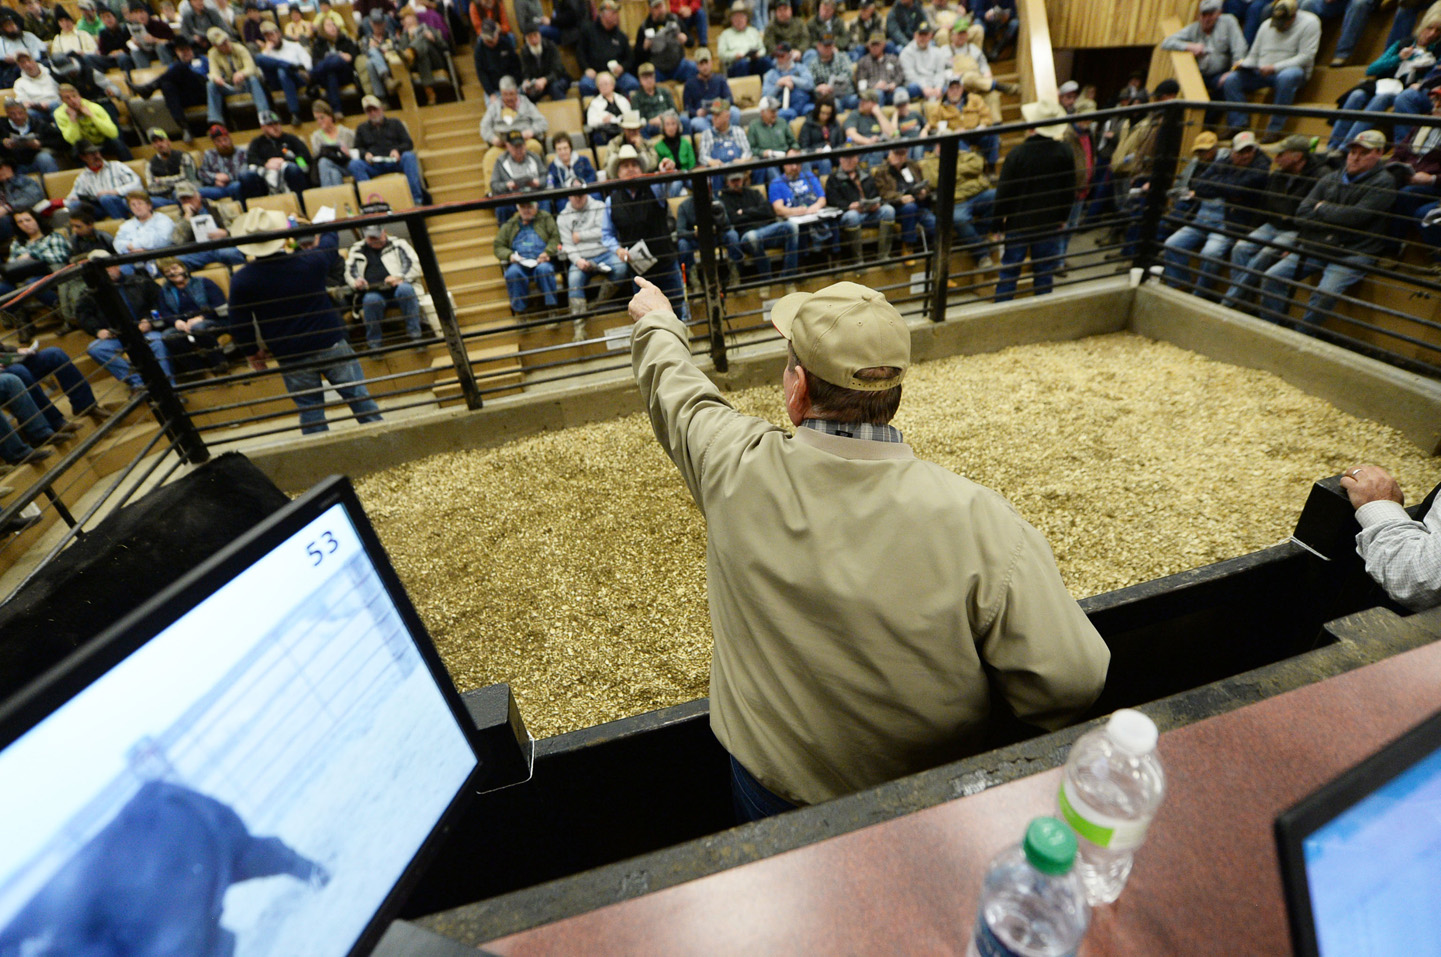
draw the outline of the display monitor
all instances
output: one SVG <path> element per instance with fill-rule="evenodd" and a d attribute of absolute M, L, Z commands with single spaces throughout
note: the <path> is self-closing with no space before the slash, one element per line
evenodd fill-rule
<path fill-rule="evenodd" d="M 322 483 L 100 636 L 83 651 L 0 708 L 0 957 L 31 954 L 344 957 L 369 951 L 403 899 L 439 829 L 473 791 L 479 764 L 461 702 L 346 479 Z"/>
<path fill-rule="evenodd" d="M 1300 957 L 1441 957 L 1441 783 L 1441 714 L 1437 714 L 1279 816 L 1275 825 L 1295 952 Z"/>

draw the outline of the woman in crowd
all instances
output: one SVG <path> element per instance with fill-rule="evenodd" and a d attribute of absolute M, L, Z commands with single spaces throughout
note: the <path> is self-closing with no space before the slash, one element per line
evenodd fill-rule
<path fill-rule="evenodd" d="M 583 154 L 576 154 L 568 133 L 562 133 L 553 144 L 554 156 L 548 168 L 548 186 L 553 189 L 559 189 L 594 183 L 597 179 L 597 174 L 589 158 Z"/>
<path fill-rule="evenodd" d="M 655 147 L 661 166 L 665 167 L 665 161 L 670 159 L 673 170 L 682 172 L 692 170 L 697 164 L 693 143 L 690 137 L 682 134 L 679 116 L 675 110 L 668 110 L 660 115 L 661 136 Z M 668 185 L 668 194 L 673 197 L 685 195 L 687 191 L 686 182 L 677 180 Z"/>
<path fill-rule="evenodd" d="M 1441 10 L 1432 9 L 1425 15 L 1415 37 L 1392 43 L 1381 56 L 1366 67 L 1366 79 L 1338 99 L 1340 109 L 1379 112 L 1390 110 L 1404 90 L 1419 90 L 1420 82 L 1441 55 Z M 1375 124 L 1365 121 L 1336 120 L 1327 147 L 1332 151 L 1342 151 L 1353 137 Z M 1399 130 L 1396 137 L 1398 141 L 1405 137 Z"/>
<path fill-rule="evenodd" d="M 844 130 L 840 125 L 834 100 L 829 97 L 820 97 L 816 101 L 801 128 L 798 138 L 799 147 L 803 152 L 810 153 L 823 150 L 827 147 L 838 148 L 845 146 L 846 138 Z M 826 176 L 831 172 L 832 162 L 828 157 L 818 157 L 810 161 L 810 168 L 818 177 Z"/>
<path fill-rule="evenodd" d="M 339 111 L 341 107 L 340 88 L 356 80 L 355 67 L 362 58 L 361 50 L 352 39 L 341 31 L 333 19 L 322 20 L 311 45 L 312 66 L 310 72 L 311 82 L 317 86 L 324 86 L 327 100 L 335 111 Z M 383 89 L 375 95 L 384 94 Z"/>
<path fill-rule="evenodd" d="M 52 231 L 29 210 L 19 210 L 12 214 L 14 236 L 8 260 L 4 268 L 4 279 L 0 281 L 0 296 L 7 295 L 16 289 L 37 281 L 69 261 L 71 253 L 70 244 L 63 234 Z M 41 300 L 53 306 L 59 302 L 55 290 L 45 290 L 38 295 Z"/>
<path fill-rule="evenodd" d="M 354 141 L 353 131 L 337 122 L 335 112 L 327 102 L 317 99 L 312 107 L 318 128 L 311 134 L 310 142 L 312 153 L 317 159 L 321 187 L 342 185 L 350 162 L 353 157 Z"/>
<path fill-rule="evenodd" d="M 601 71 L 595 78 L 598 93 L 590 102 L 586 115 L 586 124 L 591 130 L 592 145 L 598 146 L 607 144 L 621 132 L 619 124 L 621 117 L 631 109 L 629 100 L 616 91 L 615 77 L 607 71 Z"/>

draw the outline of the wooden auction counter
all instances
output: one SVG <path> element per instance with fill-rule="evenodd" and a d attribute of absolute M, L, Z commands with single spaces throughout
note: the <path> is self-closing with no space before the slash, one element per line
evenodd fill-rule
<path fill-rule="evenodd" d="M 1271 827 L 1277 813 L 1441 708 L 1441 643 L 1429 645 L 1162 734 L 1158 749 L 1168 777 L 1168 795 L 1119 902 L 1097 909 L 1081 955 L 1283 955 L 1291 952 Z M 1019 839 L 1030 817 L 1052 812 L 1060 770 L 1054 767 L 986 790 L 719 873 L 485 943 L 484 950 L 499 955 L 585 955 L 964 954 L 986 863 L 1002 847 Z"/>

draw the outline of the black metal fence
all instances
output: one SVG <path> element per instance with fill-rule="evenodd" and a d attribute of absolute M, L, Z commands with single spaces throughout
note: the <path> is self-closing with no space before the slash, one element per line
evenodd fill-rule
<path fill-rule="evenodd" d="M 76 264 L 10 296 L 10 310 L 79 275 L 120 341 L 144 387 L 124 396 L 111 416 L 0 507 L 0 529 L 11 529 L 37 506 L 70 530 L 48 550 L 54 555 L 101 513 L 187 463 L 203 462 L 214 452 L 301 432 L 300 405 L 334 424 L 416 414 L 455 401 L 475 410 L 510 393 L 620 373 L 630 366 L 625 346 L 627 282 L 609 302 L 578 295 L 566 262 L 553 256 L 549 282 L 530 248 L 503 263 L 477 239 L 459 265 L 441 266 L 432 230 L 461 220 L 465 237 L 514 208 L 521 197 L 513 195 L 357 218 Z M 1005 168 L 978 179 L 987 136 L 1014 146 L 1041 124 L 1025 123 L 641 177 L 525 195 L 561 212 L 572 196 L 590 195 L 613 205 L 660 203 L 673 218 L 666 236 L 627 234 L 620 217 L 602 245 L 618 259 L 649 237 L 658 261 L 644 273 L 669 291 L 692 331 L 692 349 L 725 372 L 731 351 L 779 339 L 766 317 L 768 302 L 787 291 L 853 277 L 881 289 L 904 314 L 940 322 L 955 308 L 997 300 L 997 281 L 1018 280 L 1029 254 L 1030 294 L 1133 270 L 1150 282 L 1167 262 L 1167 240 L 1189 226 L 1233 245 L 1251 234 L 1243 219 L 1198 225 L 1192 201 L 1174 187 L 1189 161 L 1181 146 L 1206 104 L 1174 101 L 1075 116 L 1094 125 L 1157 123 L 1153 159 L 1143 177 L 1115 175 L 1116 158 L 1098 140 L 1087 175 L 1069 185 Z M 300 357 L 200 376 L 168 375 L 110 267 L 144 270 L 159 259 L 281 239 L 293 244 L 334 243 L 341 261 L 371 224 L 408 239 L 416 252 L 430 309 L 416 339 L 365 327 L 344 277 L 331 280 L 340 312 L 353 313 L 343 363 L 359 372 L 334 399 L 336 356 Z M 1392 298 L 1378 302 L 1347 292 L 1305 322 L 1292 303 L 1305 295 L 1298 281 L 1270 291 L 1254 313 L 1428 375 L 1441 370 L 1441 327 L 1432 316 L 1396 306 L 1396 296 L 1441 296 L 1441 285 L 1428 273 L 1403 269 L 1399 250 L 1364 267 L 1363 278 Z M 731 221 L 742 197 L 723 195 L 725 174 L 744 173 L 739 189 L 763 189 L 770 176 L 791 183 L 788 163 L 834 176 L 854 156 L 874 181 L 889 176 L 893 191 L 873 203 L 769 230 Z M 1206 263 L 1234 279 L 1265 281 L 1264 273 L 1225 257 L 1171 249 L 1169 283 L 1219 299 L 1196 281 Z M 1019 201 L 1055 225 L 1027 235 L 1001 234 L 996 187 L 1013 214 Z M 767 196 L 755 218 L 793 211 L 784 197 L 824 188 L 817 177 Z M 1324 268 L 1353 261 L 1348 249 L 1306 246 L 1304 256 Z M 1388 210 L 1391 242 L 1414 241 L 1401 214 Z M 1313 117 L 1319 111 L 1236 105 L 1251 112 Z M 299 307 L 274 296 L 259 305 L 281 315 Z M 0 545 L 0 566 L 10 548 L 34 543 L 9 533 Z M 285 333 L 272 330 L 264 347 L 283 356 Z M 507 288 L 505 271 L 513 265 L 526 288 Z M 452 289 L 480 303 L 455 306 Z M 103 469 L 94 464 L 98 452 L 113 448 Z M 604 285 L 604 274 L 590 274 L 588 288 Z M 1441 125 L 1441 118 L 1414 117 L 1419 125 Z M 356 402 L 357 386 L 378 409 Z M 1383 114 L 1324 114 L 1378 120 Z"/>

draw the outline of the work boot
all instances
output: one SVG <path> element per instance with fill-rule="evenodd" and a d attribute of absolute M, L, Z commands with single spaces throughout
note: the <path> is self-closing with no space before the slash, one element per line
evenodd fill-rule
<path fill-rule="evenodd" d="M 617 284 L 608 278 L 604 278 L 598 287 L 597 296 L 597 305 L 607 302 L 617 294 Z"/>
<path fill-rule="evenodd" d="M 893 244 L 898 228 L 894 223 L 882 222 L 879 233 L 878 255 L 880 260 L 884 261 L 890 257 Z"/>
<path fill-rule="evenodd" d="M 996 89 L 1003 94 L 1011 96 L 1015 96 L 1021 94 L 1021 88 L 1018 84 L 1003 82 L 996 82 Z"/>
<path fill-rule="evenodd" d="M 848 227 L 841 230 L 843 248 L 847 251 L 848 261 L 858 264 L 863 263 L 863 241 L 861 227 Z"/>

